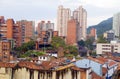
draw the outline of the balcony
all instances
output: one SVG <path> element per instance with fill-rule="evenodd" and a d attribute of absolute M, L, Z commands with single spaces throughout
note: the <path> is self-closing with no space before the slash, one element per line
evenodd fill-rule
<path fill-rule="evenodd" d="M 20 31 L 17 30 L 13 30 L 14 33 L 18 33 Z"/>
<path fill-rule="evenodd" d="M 0 32 L 4 32 L 5 31 L 6 32 L 8 30 L 4 29 L 1 29 Z"/>

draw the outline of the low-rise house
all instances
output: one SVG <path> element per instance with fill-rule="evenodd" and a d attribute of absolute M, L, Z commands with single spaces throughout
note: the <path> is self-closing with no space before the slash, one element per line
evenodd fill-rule
<path fill-rule="evenodd" d="M 50 56 L 46 55 L 40 55 L 42 56 L 38 56 L 38 61 L 50 61 Z"/>
<path fill-rule="evenodd" d="M 38 79 L 38 74 L 43 74 L 38 72 L 41 70 L 43 70 L 42 66 L 35 64 L 37 63 L 29 62 L 19 62 L 15 68 L 14 75 L 14 79 L 21 79 L 21 77 L 25 79 Z"/>
<path fill-rule="evenodd" d="M 111 77 L 116 69 L 117 69 L 118 64 L 116 64 L 118 63 L 114 61 L 109 59 L 106 59 L 102 57 L 95 58 L 89 57 L 84 59 L 83 59 L 76 62 L 75 65 L 80 68 L 91 68 L 91 70 L 102 78 L 105 78 L 103 79 L 107 78 L 111 78 Z"/>
<path fill-rule="evenodd" d="M 0 79 L 13 79 L 14 75 L 13 77 L 14 73 L 12 72 L 14 71 L 14 67 L 17 65 L 14 63 L 10 63 L 0 62 Z"/>
<path fill-rule="evenodd" d="M 65 59 L 64 58 L 60 58 L 52 61 L 44 61 L 41 63 L 30 62 L 24 61 L 19 62 L 15 64 L 13 63 L 2 63 L 1 61 L 0 66 L 0 79 L 88 79 L 88 78 L 90 79 L 91 75 L 91 73 L 90 75 L 91 69 L 89 68 L 79 68 L 77 67 L 73 64 L 72 63 L 68 63 L 64 64 L 63 62 L 65 62 Z"/>
<path fill-rule="evenodd" d="M 120 53 L 120 43 L 97 43 L 96 52 L 96 54 L 101 55 L 101 54 L 112 53 Z"/>

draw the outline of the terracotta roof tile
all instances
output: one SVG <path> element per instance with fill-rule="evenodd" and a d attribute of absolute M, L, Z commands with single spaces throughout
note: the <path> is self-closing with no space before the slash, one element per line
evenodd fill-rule
<path fill-rule="evenodd" d="M 12 63 L 0 62 L 0 67 L 8 67 L 13 68 L 17 65 L 14 63 Z"/>
<path fill-rule="evenodd" d="M 32 62 L 19 62 L 18 65 L 20 67 L 25 67 L 30 69 L 34 69 L 41 70 L 43 69 L 41 65 L 37 65 L 36 63 Z"/>
<path fill-rule="evenodd" d="M 109 59 L 113 59 L 112 60 L 120 62 L 120 57 L 112 57 L 114 56 L 110 57 Z"/>
<path fill-rule="evenodd" d="M 92 71 L 91 76 L 92 78 L 90 79 L 105 79 L 103 78 L 95 73 L 95 72 Z"/>
<path fill-rule="evenodd" d="M 103 57 L 97 57 L 97 61 L 98 60 L 104 63 L 109 61 L 107 60 L 109 59 L 107 59 Z"/>
<path fill-rule="evenodd" d="M 87 58 L 93 61 L 97 62 L 101 64 L 102 64 L 106 63 L 96 58 L 90 57 Z"/>
<path fill-rule="evenodd" d="M 51 62 L 49 61 L 44 61 L 43 60 L 42 65 L 44 69 L 45 70 L 49 70 L 52 66 Z"/>
<path fill-rule="evenodd" d="M 43 66 L 45 70 L 49 70 L 51 68 L 57 67 L 61 65 L 62 65 L 62 63 L 66 60 L 63 58 L 58 58 L 60 59 L 55 59 L 52 61 L 44 61 L 42 62 L 42 66 Z"/>
<path fill-rule="evenodd" d="M 71 69 L 79 71 L 84 71 L 86 69 L 75 67 L 77 66 L 73 66 L 72 68 L 71 66 Z"/>
<path fill-rule="evenodd" d="M 108 65 L 109 67 L 114 65 L 118 63 L 114 61 L 110 61 Z"/>

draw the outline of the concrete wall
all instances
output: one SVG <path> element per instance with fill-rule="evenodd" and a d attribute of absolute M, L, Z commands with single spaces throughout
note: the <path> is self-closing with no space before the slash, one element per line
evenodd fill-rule
<path fill-rule="evenodd" d="M 42 71 L 38 70 L 40 71 L 36 70 L 31 70 L 24 67 L 22 68 L 20 68 L 12 70 L 12 68 L 0 68 L 0 79 L 57 79 L 57 78 L 62 79 L 88 79 L 89 77 L 89 71 L 81 71 L 83 72 L 75 70 L 73 72 L 70 68 L 62 69 L 64 70 L 54 71 L 48 71 L 50 72 L 46 71 Z M 59 71 L 59 76 L 58 74 Z M 12 77 L 13 74 L 13 78 Z"/>
<path fill-rule="evenodd" d="M 12 69 L 10 68 L 0 68 L 0 79 L 11 79 L 12 75 Z"/>
<path fill-rule="evenodd" d="M 28 70 L 25 68 L 20 68 L 16 70 L 15 69 L 14 78 L 15 79 L 30 79 L 30 74 L 29 70 Z"/>

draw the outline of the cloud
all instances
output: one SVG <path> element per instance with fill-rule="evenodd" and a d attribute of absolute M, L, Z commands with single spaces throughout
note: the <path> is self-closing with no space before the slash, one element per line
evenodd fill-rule
<path fill-rule="evenodd" d="M 104 20 L 108 19 L 109 18 L 113 16 L 107 15 L 103 16 L 99 16 L 95 17 L 89 17 L 87 18 L 88 22 L 88 26 L 95 25 L 96 25 L 103 21 Z"/>
<path fill-rule="evenodd" d="M 107 8 L 105 9 L 110 8 L 115 8 L 120 7 L 119 3 L 120 5 L 120 0 L 60 0 L 63 4 L 71 6 L 75 6 L 84 5 L 82 6 L 90 5 L 95 6 L 101 8 Z"/>
<path fill-rule="evenodd" d="M 55 23 L 56 23 L 56 20 L 55 19 L 57 18 L 56 14 L 57 16 L 57 9 L 59 5 L 63 5 L 64 7 L 69 8 L 72 10 L 76 9 L 77 8 L 82 5 L 83 5 L 83 9 L 84 7 L 87 11 L 88 15 L 88 25 L 93 25 L 99 23 L 99 22 L 112 16 L 113 14 L 118 12 L 119 10 L 120 12 L 120 10 L 119 6 L 120 7 L 119 3 L 120 5 L 120 0 L 0 0 L 0 15 L 4 15 L 6 18 L 9 17 L 16 19 L 25 19 L 23 18 L 30 20 L 28 19 L 33 20 L 40 20 L 38 19 L 42 20 L 46 19 L 53 20 L 53 18 Z"/>
<path fill-rule="evenodd" d="M 86 5 L 90 4 L 89 5 L 97 6 L 95 7 L 107 8 L 120 7 L 119 3 L 120 5 L 120 0 L 83 0 L 86 4 Z"/>
<path fill-rule="evenodd" d="M 28 7 L 26 6 L 33 7 L 46 7 L 50 6 L 51 7 L 55 5 L 59 3 L 55 0 L 0 0 L 0 3 L 1 7 L 12 7 L 16 6 L 14 7 L 18 6 L 19 8 L 19 6 L 23 7 L 25 6 Z M 53 5 L 53 4 L 54 4 L 54 5 Z"/>

